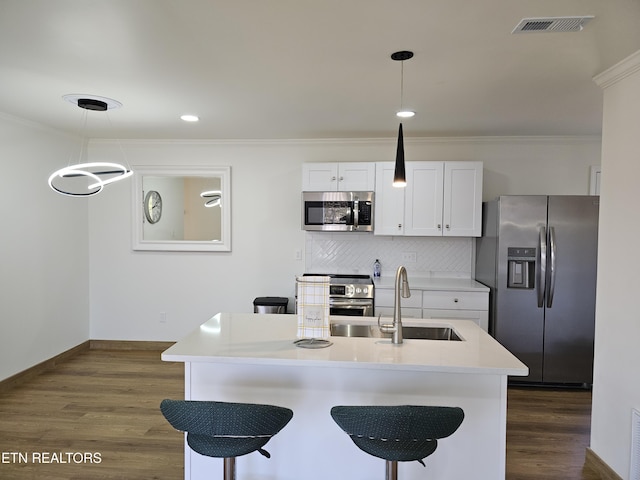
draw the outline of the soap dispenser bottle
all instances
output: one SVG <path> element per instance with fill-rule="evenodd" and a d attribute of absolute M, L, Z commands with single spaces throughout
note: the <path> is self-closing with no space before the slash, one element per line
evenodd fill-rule
<path fill-rule="evenodd" d="M 375 279 L 379 279 L 381 275 L 381 265 L 379 261 L 379 259 L 376 259 L 373 265 L 373 276 Z"/>

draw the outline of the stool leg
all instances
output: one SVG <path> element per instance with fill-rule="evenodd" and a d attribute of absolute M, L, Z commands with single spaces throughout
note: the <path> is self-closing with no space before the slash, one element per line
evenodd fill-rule
<path fill-rule="evenodd" d="M 386 480 L 397 480 L 397 461 L 394 461 L 386 460 Z"/>
<path fill-rule="evenodd" d="M 223 476 L 224 480 L 236 480 L 235 463 L 235 457 L 224 458 L 224 474 Z"/>

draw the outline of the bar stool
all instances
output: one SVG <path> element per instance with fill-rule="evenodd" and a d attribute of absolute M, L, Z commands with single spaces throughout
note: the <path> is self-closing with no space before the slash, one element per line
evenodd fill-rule
<path fill-rule="evenodd" d="M 402 405 L 404 406 L 336 406 L 331 409 L 331 416 L 340 428 L 348 434 L 353 442 L 363 451 L 386 461 L 386 480 L 397 480 L 397 461 L 418 461 L 425 467 L 423 459 L 432 454 L 437 448 L 437 439 L 448 437 L 456 431 L 464 419 L 464 411 L 458 407 L 424 406 Z"/>
<path fill-rule="evenodd" d="M 287 408 L 269 405 L 207 401 L 166 400 L 161 401 L 160 409 L 167 421 L 176 429 L 187 433 L 187 443 L 191 449 L 202 455 L 224 459 L 224 480 L 235 480 L 236 475 L 234 458 L 256 451 L 270 459 L 270 454 L 262 448 L 271 438 L 286 426 L 293 416 L 293 411 Z"/>

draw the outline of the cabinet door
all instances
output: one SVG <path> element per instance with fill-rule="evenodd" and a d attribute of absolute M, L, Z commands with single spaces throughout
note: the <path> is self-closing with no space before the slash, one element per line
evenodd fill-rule
<path fill-rule="evenodd" d="M 395 301 L 395 288 L 375 288 L 375 303 L 376 307 L 387 307 L 393 309 Z M 401 308 L 406 308 L 404 307 L 421 309 L 423 305 L 423 292 L 419 290 L 411 290 L 411 297 L 401 299 Z"/>
<path fill-rule="evenodd" d="M 339 191 L 373 191 L 375 188 L 375 163 L 371 162 L 352 162 L 348 163 L 338 163 L 338 183 L 337 187 Z"/>
<path fill-rule="evenodd" d="M 303 176 L 302 183 L 302 191 L 333 191 L 337 190 L 338 180 L 338 163 L 306 163 L 302 165 Z"/>
<path fill-rule="evenodd" d="M 476 323 L 486 332 L 488 332 L 488 312 L 485 310 L 449 310 L 427 309 L 423 309 L 422 311 L 423 318 L 436 319 L 441 319 L 451 321 L 454 326 L 456 320 L 470 320 Z"/>
<path fill-rule="evenodd" d="M 443 228 L 443 184 L 444 162 L 406 162 L 407 182 L 405 196 L 405 223 L 404 234 L 415 236 L 442 236 Z"/>
<path fill-rule="evenodd" d="M 445 162 L 444 169 L 444 201 L 443 210 L 444 236 L 462 236 L 466 237 L 481 236 L 482 185 L 483 173 L 483 167 L 482 162 Z"/>
<path fill-rule="evenodd" d="M 481 291 L 475 292 L 446 290 L 423 290 L 422 306 L 425 308 L 451 310 L 488 310 L 489 295 L 488 292 Z"/>
<path fill-rule="evenodd" d="M 411 319 L 423 318 L 422 315 L 423 310 L 419 308 L 401 307 L 401 315 L 402 319 L 413 318 Z M 382 322 L 384 322 L 388 319 L 385 317 L 390 317 L 392 320 L 394 313 L 394 307 L 375 307 L 375 317 L 382 316 Z"/>
<path fill-rule="evenodd" d="M 374 212 L 374 235 L 403 235 L 404 227 L 404 211 L 405 189 L 392 186 L 394 174 L 394 162 L 376 162 L 375 187 Z"/>

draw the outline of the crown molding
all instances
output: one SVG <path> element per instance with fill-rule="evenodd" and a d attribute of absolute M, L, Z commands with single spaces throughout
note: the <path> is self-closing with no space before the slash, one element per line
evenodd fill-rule
<path fill-rule="evenodd" d="M 195 145 L 229 146 L 358 146 L 395 145 L 397 138 L 334 138 L 312 139 L 118 139 L 91 139 L 90 143 L 94 145 L 118 143 L 129 145 L 174 145 L 178 146 Z M 547 136 L 479 136 L 457 137 L 405 137 L 405 143 L 413 145 L 461 144 L 555 144 L 600 143 L 601 135 L 549 135 Z"/>
<path fill-rule="evenodd" d="M 621 81 L 627 77 L 639 71 L 640 69 L 640 49 L 620 62 L 592 78 L 594 82 L 603 89 L 605 89 Z"/>

